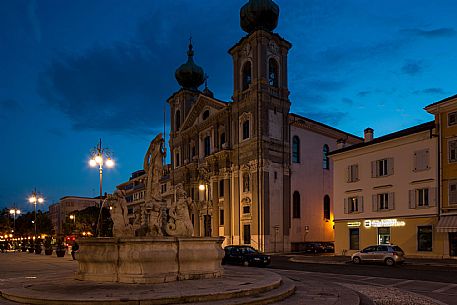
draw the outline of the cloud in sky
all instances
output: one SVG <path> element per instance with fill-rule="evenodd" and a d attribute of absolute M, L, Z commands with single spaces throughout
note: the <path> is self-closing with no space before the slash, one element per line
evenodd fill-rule
<path fill-rule="evenodd" d="M 423 70 L 422 65 L 418 62 L 409 61 L 403 65 L 401 69 L 402 73 L 412 76 L 419 74 Z"/>
<path fill-rule="evenodd" d="M 438 28 L 430 30 L 426 30 L 415 28 L 411 28 L 413 29 L 405 29 L 401 30 L 401 32 L 414 35 L 417 36 L 427 38 L 441 38 L 452 37 L 456 35 L 457 31 L 453 28 Z"/>
<path fill-rule="evenodd" d="M 433 88 L 427 88 L 422 90 L 418 90 L 414 91 L 414 94 L 430 94 L 434 95 L 439 94 L 445 94 L 445 91 L 441 88 L 431 87 Z"/>

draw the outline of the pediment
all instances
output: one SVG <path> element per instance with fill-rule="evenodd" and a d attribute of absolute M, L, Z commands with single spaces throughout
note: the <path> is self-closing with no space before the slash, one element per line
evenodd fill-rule
<path fill-rule="evenodd" d="M 226 104 L 222 102 L 201 94 L 193 105 L 189 113 L 185 119 L 181 129 L 183 131 L 195 125 L 198 125 L 216 115 L 221 110 L 225 108 Z M 205 111 L 209 110 L 209 116 L 204 121 L 202 115 Z"/>

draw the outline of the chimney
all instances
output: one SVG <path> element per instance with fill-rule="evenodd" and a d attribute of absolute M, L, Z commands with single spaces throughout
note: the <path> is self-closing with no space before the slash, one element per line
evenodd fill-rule
<path fill-rule="evenodd" d="M 338 139 L 337 142 L 337 149 L 341 149 L 345 147 L 346 141 L 343 139 Z"/>
<path fill-rule="evenodd" d="M 374 130 L 371 128 L 366 128 L 364 131 L 364 142 L 366 143 L 372 141 L 374 137 Z"/>

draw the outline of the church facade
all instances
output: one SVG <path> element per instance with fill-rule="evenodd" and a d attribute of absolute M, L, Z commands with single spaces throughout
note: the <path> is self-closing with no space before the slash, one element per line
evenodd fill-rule
<path fill-rule="evenodd" d="M 279 15 L 279 7 L 272 1 L 261 1 L 251 0 L 240 10 L 241 27 L 248 33 L 228 51 L 233 60 L 233 100 L 229 102 L 218 100 L 207 87 L 202 91 L 198 89 L 204 82 L 204 70 L 193 62 L 193 45 L 189 44 L 188 61 L 176 70 L 176 79 L 182 88 L 169 98 L 171 125 L 169 144 L 171 159 L 171 168 L 168 180 L 169 185 L 183 184 L 187 193 L 195 203 L 191 214 L 195 236 L 225 236 L 225 244 L 246 244 L 263 251 L 278 252 L 297 250 L 307 241 L 334 241 L 333 222 L 332 165 L 327 156 L 328 152 L 337 148 L 362 142 L 360 138 L 290 112 L 291 103 L 289 99 L 288 80 L 288 54 L 292 44 L 273 31 L 276 27 Z"/>

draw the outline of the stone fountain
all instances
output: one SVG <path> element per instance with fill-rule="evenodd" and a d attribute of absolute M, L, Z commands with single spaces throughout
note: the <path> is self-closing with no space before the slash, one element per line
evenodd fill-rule
<path fill-rule="evenodd" d="M 223 270 L 221 266 L 223 237 L 192 237 L 193 227 L 189 213 L 189 209 L 192 201 L 187 195 L 182 184 L 174 186 L 175 198 L 174 202 L 168 203 L 162 198 L 159 181 L 162 174 L 162 159 L 165 154 L 163 147 L 164 141 L 160 133 L 151 143 L 144 159 L 144 169 L 147 174 L 145 185 L 145 202 L 135 212 L 135 218 L 133 224 L 129 223 L 127 215 L 127 204 L 124 191 L 118 190 L 106 200 L 111 208 L 111 217 L 113 221 L 113 238 L 92 238 L 79 240 L 80 249 L 78 257 L 79 268 L 75 278 L 82 280 L 90 280 L 102 282 L 141 283 L 160 283 L 192 279 L 216 278 L 222 276 Z"/>

